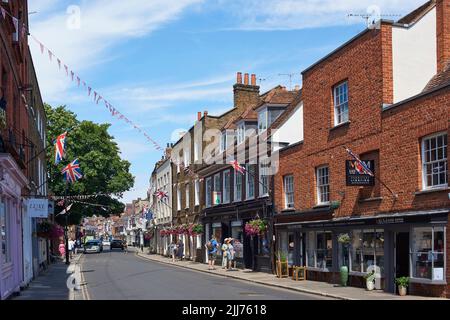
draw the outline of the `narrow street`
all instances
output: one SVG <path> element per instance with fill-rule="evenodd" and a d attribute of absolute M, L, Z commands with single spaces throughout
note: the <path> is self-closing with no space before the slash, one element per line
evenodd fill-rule
<path fill-rule="evenodd" d="M 102 254 L 87 254 L 82 257 L 82 271 L 89 299 L 96 300 L 212 300 L 323 300 L 323 297 L 247 283 L 242 281 L 205 274 L 169 266 L 145 260 L 137 256 L 132 252 L 125 253 L 119 250 L 110 251 L 107 246 Z"/>

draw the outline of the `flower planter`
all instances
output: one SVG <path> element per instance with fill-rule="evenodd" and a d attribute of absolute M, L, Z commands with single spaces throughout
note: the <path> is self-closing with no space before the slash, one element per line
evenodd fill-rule
<path fill-rule="evenodd" d="M 371 280 L 367 280 L 366 283 L 366 289 L 369 291 L 373 291 L 375 287 L 375 282 Z"/>
<path fill-rule="evenodd" d="M 407 294 L 407 288 L 403 286 L 398 286 L 398 291 L 400 296 L 406 296 Z"/>

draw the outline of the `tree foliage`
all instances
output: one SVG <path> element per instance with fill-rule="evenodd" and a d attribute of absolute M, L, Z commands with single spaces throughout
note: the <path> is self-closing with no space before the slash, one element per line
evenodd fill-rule
<path fill-rule="evenodd" d="M 47 116 L 47 144 L 52 146 L 47 149 L 49 182 L 49 189 L 56 195 L 65 195 L 66 183 L 60 171 L 68 164 L 78 157 L 83 175 L 82 179 L 68 186 L 67 195 L 83 195 L 102 194 L 106 195 L 79 201 L 103 206 L 91 206 L 79 203 L 74 203 L 70 211 L 70 222 L 76 224 L 85 216 L 100 215 L 106 216 L 123 212 L 125 206 L 115 198 L 122 197 L 124 192 L 132 188 L 134 184 L 134 178 L 129 171 L 131 163 L 121 159 L 118 146 L 114 139 L 108 132 L 110 124 L 97 124 L 90 121 L 79 121 L 74 113 L 61 106 L 53 108 L 46 103 L 45 108 Z M 66 153 L 65 158 L 58 166 L 54 162 L 55 151 L 54 142 L 57 136 L 65 132 L 69 132 L 66 139 Z"/>

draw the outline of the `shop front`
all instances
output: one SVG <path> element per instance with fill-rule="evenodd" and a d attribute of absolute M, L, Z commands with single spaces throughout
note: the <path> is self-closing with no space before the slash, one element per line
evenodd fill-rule
<path fill-rule="evenodd" d="M 205 209 L 204 215 L 201 222 L 204 224 L 205 236 L 205 241 L 208 241 L 214 235 L 219 243 L 223 245 L 224 239 L 231 237 L 235 240 L 233 244 L 236 252 L 237 267 L 241 269 L 251 269 L 257 271 L 272 273 L 271 258 L 271 241 L 270 230 L 266 230 L 263 235 L 255 236 L 250 236 L 245 233 L 245 224 L 256 217 L 260 217 L 270 223 L 269 218 L 265 218 L 262 201 L 257 200 L 252 202 L 246 203 L 239 205 L 230 205 Z M 222 258 L 220 254 L 217 257 L 216 264 L 220 264 Z M 207 261 L 207 257 L 205 252 L 205 261 Z"/>
<path fill-rule="evenodd" d="M 9 154 L 0 154 L 0 249 L 0 300 L 5 299 L 13 293 L 19 292 L 23 276 L 22 257 L 23 259 L 22 246 L 22 212 L 25 209 L 21 197 L 22 188 L 27 184 L 27 179 Z"/>
<path fill-rule="evenodd" d="M 377 275 L 375 287 L 387 292 L 396 293 L 395 279 L 401 277 L 410 277 L 410 293 L 420 295 L 444 296 L 448 290 L 446 274 L 446 245 L 446 231 L 448 224 L 448 209 L 387 214 L 365 217 L 340 218 L 318 221 L 296 221 L 282 222 L 283 218 L 279 217 L 275 225 L 278 252 L 283 252 L 287 257 L 289 264 L 306 266 L 308 271 L 308 279 L 335 283 L 339 282 L 339 271 L 342 266 L 347 266 L 349 271 L 349 286 L 365 287 L 364 276 L 373 270 Z"/>

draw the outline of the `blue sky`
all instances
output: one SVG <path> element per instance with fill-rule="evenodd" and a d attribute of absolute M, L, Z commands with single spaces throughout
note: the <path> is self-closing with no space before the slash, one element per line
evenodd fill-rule
<path fill-rule="evenodd" d="M 70 0 L 30 0 L 29 4 L 30 16 L 30 32 L 122 113 L 141 127 L 163 147 L 181 129 L 186 129 L 193 125 L 198 111 L 207 111 L 216 116 L 232 107 L 232 90 L 236 72 L 255 73 L 260 80 L 261 92 L 279 84 L 289 87 L 289 78 L 278 74 L 295 73 L 292 85 L 301 84 L 301 71 L 365 28 L 365 20 L 347 14 L 364 14 L 369 6 L 377 5 L 384 14 L 404 15 L 426 0 L 369 1 L 363 0 L 209 0 Z M 136 179 L 135 188 L 125 194 L 123 201 L 128 202 L 138 197 L 145 197 L 149 179 L 154 163 L 163 155 L 137 131 L 124 122 L 112 117 L 103 104 L 96 105 L 86 92 L 59 70 L 54 58 L 50 63 L 47 53 L 42 56 L 38 44 L 29 39 L 44 101 L 54 106 L 64 104 L 78 115 L 80 119 L 112 124 L 110 131 L 120 146 L 123 157 L 132 163 L 132 172 Z"/>

